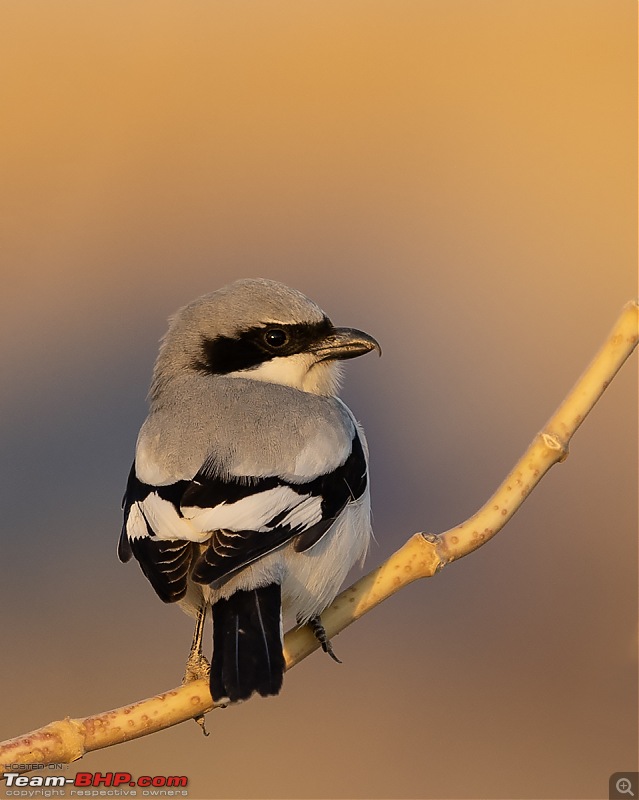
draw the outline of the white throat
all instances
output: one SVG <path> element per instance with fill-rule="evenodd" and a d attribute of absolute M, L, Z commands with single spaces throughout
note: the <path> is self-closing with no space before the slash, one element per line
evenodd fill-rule
<path fill-rule="evenodd" d="M 312 354 L 306 353 L 301 353 L 284 357 L 276 357 L 259 365 L 255 368 L 228 373 L 228 377 L 237 377 L 288 386 L 310 393 L 326 396 L 336 396 L 339 389 L 342 375 L 341 363 L 334 361 L 324 361 L 318 362 Z"/>

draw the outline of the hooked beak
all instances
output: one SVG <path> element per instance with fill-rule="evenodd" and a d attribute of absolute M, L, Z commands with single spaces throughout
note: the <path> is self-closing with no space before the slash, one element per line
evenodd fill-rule
<path fill-rule="evenodd" d="M 372 350 L 377 350 L 380 356 L 382 352 L 379 343 L 371 336 L 359 330 L 350 328 L 334 328 L 330 334 L 314 344 L 311 351 L 318 357 L 318 361 L 338 359 L 343 360 L 357 357 L 363 355 Z"/>

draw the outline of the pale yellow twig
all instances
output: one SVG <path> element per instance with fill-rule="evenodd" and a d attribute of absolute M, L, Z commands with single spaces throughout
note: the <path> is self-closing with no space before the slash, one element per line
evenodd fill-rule
<path fill-rule="evenodd" d="M 508 521 L 552 465 L 566 458 L 570 439 L 622 365 L 635 348 L 639 337 L 639 307 L 635 301 L 625 306 L 611 333 L 583 375 L 494 494 L 477 513 L 463 523 L 439 535 L 415 534 L 383 564 L 342 592 L 322 615 L 322 621 L 329 637 L 333 637 L 364 614 L 405 586 L 419 578 L 431 576 L 447 564 L 475 550 L 495 535 Z M 87 752 L 143 736 L 206 713 L 214 708 L 206 681 L 200 680 L 128 706 L 81 719 L 65 719 L 0 744 L 0 771 L 24 771 L 24 765 L 69 762 L 79 759 Z M 287 669 L 293 667 L 318 647 L 318 642 L 307 627 L 291 630 L 284 639 Z"/>

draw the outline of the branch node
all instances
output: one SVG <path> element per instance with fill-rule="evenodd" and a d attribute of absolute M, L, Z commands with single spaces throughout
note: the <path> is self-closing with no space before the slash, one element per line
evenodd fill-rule
<path fill-rule="evenodd" d="M 451 560 L 450 554 L 446 545 L 446 542 L 440 534 L 435 534 L 424 532 L 420 532 L 420 536 L 426 541 L 433 545 L 434 545 L 438 559 L 432 574 L 435 574 L 445 567 Z"/>
<path fill-rule="evenodd" d="M 569 451 L 568 444 L 555 434 L 543 432 L 540 435 L 545 445 L 548 450 L 558 452 L 558 455 L 556 459 L 556 463 L 561 463 L 568 457 Z"/>

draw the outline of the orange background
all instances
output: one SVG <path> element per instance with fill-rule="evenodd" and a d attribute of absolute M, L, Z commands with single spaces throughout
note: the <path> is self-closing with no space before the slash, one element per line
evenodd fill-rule
<path fill-rule="evenodd" d="M 416 530 L 440 531 L 464 519 L 486 499 L 587 364 L 625 301 L 636 295 L 636 3 L 623 0 L 327 0 L 322 2 L 5 0 L 0 10 L 2 267 L 0 446 L 2 529 L 0 739 L 14 736 L 58 718 L 98 713 L 177 685 L 192 633 L 189 619 L 158 602 L 138 569 L 116 561 L 120 506 L 157 345 L 168 315 L 182 304 L 237 277 L 262 275 L 291 283 L 321 304 L 337 324 L 358 326 L 379 338 L 385 356 L 350 362 L 344 396 L 366 427 L 370 443 L 376 537 L 366 568 L 377 565 Z M 613 771 L 637 768 L 636 366 L 627 365 L 577 434 L 567 463 L 555 467 L 496 541 L 432 579 L 408 588 L 334 640 L 342 667 L 318 653 L 287 675 L 283 695 L 210 714 L 207 740 L 192 723 L 85 757 L 73 769 L 189 776 L 190 798 L 603 798 Z"/>

